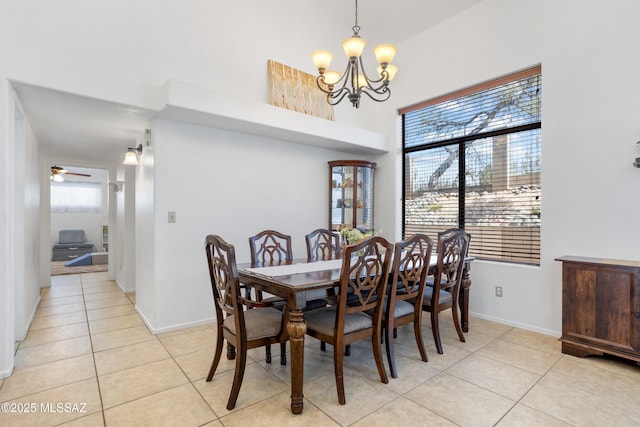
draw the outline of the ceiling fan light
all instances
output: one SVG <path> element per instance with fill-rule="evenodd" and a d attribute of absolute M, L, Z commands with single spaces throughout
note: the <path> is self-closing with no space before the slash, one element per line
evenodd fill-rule
<path fill-rule="evenodd" d="M 64 181 L 64 179 L 61 175 L 57 174 L 56 174 L 52 176 L 52 180 L 59 183 Z"/>
<path fill-rule="evenodd" d="M 126 153 L 123 162 L 124 165 L 131 165 L 136 166 L 134 165 L 139 165 L 139 162 L 136 153 L 133 149 L 129 149 Z"/>

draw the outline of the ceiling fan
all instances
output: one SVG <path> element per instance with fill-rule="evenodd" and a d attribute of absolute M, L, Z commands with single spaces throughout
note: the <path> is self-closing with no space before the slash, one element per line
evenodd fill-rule
<path fill-rule="evenodd" d="M 62 167 L 56 166 L 58 165 L 53 165 L 51 168 L 51 175 L 50 179 L 57 182 L 63 182 L 64 180 L 62 174 L 73 175 L 78 176 L 88 177 L 92 176 L 89 174 L 85 174 L 73 172 L 67 170 Z"/>

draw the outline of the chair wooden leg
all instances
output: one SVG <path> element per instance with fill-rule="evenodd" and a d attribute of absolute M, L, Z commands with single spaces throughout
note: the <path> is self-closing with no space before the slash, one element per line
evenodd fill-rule
<path fill-rule="evenodd" d="M 280 344 L 281 349 L 280 360 L 280 364 L 284 366 L 285 365 L 287 364 L 286 347 L 286 342 L 284 342 Z"/>
<path fill-rule="evenodd" d="M 208 374 L 206 381 L 211 381 L 214 375 L 222 355 L 222 351 L 224 344 L 224 339 L 220 331 L 217 336 L 216 346 L 214 356 L 211 367 Z"/>
<path fill-rule="evenodd" d="M 345 405 L 346 403 L 344 387 L 343 362 L 343 354 L 341 345 L 334 345 L 334 369 L 336 385 L 337 388 L 338 400 L 341 405 Z"/>
<path fill-rule="evenodd" d="M 390 336 L 391 335 L 389 326 L 384 329 L 384 334 L 383 338 L 385 342 L 385 347 L 387 355 L 387 358 L 390 369 L 391 376 L 394 378 L 397 378 L 397 373 L 394 354 L 394 343 Z"/>
<path fill-rule="evenodd" d="M 231 391 L 227 405 L 227 409 L 230 410 L 234 409 L 240 389 L 242 383 L 246 365 L 246 361 L 247 351 L 246 347 L 242 346 L 239 349 L 239 353 L 236 358 L 236 363 L 233 382 Z"/>
<path fill-rule="evenodd" d="M 227 359 L 230 360 L 231 360 L 235 359 L 236 355 L 236 351 L 234 346 L 231 343 L 227 342 Z"/>
<path fill-rule="evenodd" d="M 393 331 L 393 338 L 396 338 L 397 340 L 397 328 L 394 328 Z"/>
<path fill-rule="evenodd" d="M 268 345 L 265 345 L 266 358 L 265 356 L 266 363 L 269 363 L 269 365 L 272 361 L 271 346 L 270 344 L 266 344 Z"/>
<path fill-rule="evenodd" d="M 428 360 L 422 336 L 421 321 L 421 316 L 417 312 L 414 319 L 414 333 L 416 341 L 417 346 L 421 356 L 422 361 L 428 362 Z"/>
<path fill-rule="evenodd" d="M 443 354 L 443 350 L 439 331 L 438 312 L 434 309 L 431 313 L 431 321 L 432 329 L 434 340 L 438 354 Z"/>
<path fill-rule="evenodd" d="M 453 305 L 451 309 L 452 310 L 452 314 L 454 325 L 456 329 L 458 335 L 461 342 L 466 342 L 458 317 L 457 302 L 456 298 L 454 298 L 453 301 Z"/>
<path fill-rule="evenodd" d="M 381 332 L 380 330 L 376 333 L 375 331 L 372 339 L 373 351 L 376 364 L 380 378 L 382 383 L 386 384 L 388 383 L 388 379 L 384 365 L 383 360 L 381 346 Z"/>
<path fill-rule="evenodd" d="M 346 348 L 345 349 L 344 356 L 350 356 L 351 352 L 350 344 L 344 347 Z M 326 351 L 326 343 L 322 341 L 321 340 L 320 347 L 321 351 Z"/>

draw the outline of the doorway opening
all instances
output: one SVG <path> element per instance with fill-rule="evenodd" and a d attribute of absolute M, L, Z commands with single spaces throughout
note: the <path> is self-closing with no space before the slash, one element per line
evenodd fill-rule
<path fill-rule="evenodd" d="M 50 241 L 52 249 L 51 276 L 108 271 L 109 255 L 109 171 L 105 169 L 77 167 L 69 165 L 51 165 L 50 198 Z"/>

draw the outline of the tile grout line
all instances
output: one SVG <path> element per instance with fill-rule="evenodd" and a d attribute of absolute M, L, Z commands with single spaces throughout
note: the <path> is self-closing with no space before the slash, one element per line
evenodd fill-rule
<path fill-rule="evenodd" d="M 202 425 L 205 425 L 216 420 L 224 426 L 220 416 L 216 413 L 207 400 L 202 394 L 191 379 L 186 373 L 182 367 L 175 358 L 175 357 L 169 350 L 165 345 L 163 341 L 156 335 L 154 335 L 162 347 L 169 355 L 172 360 L 187 379 L 189 383 L 211 411 L 214 416 L 215 416 L 215 420 L 211 420 Z M 217 331 L 211 331 L 215 333 Z M 189 352 L 184 354 L 190 354 Z M 206 375 L 204 378 L 206 379 Z"/>
<path fill-rule="evenodd" d="M 93 343 L 93 335 L 90 327 L 89 320 L 88 311 L 86 306 L 86 302 L 83 282 L 82 275 L 79 275 L 79 280 L 80 278 L 83 300 L 85 310 L 85 314 L 88 332 L 92 358 L 93 362 L 94 370 L 100 403 L 103 425 L 106 426 L 106 420 L 104 406 L 100 384 L 99 374 L 98 376 L 96 361 L 95 358 L 95 353 Z"/>

